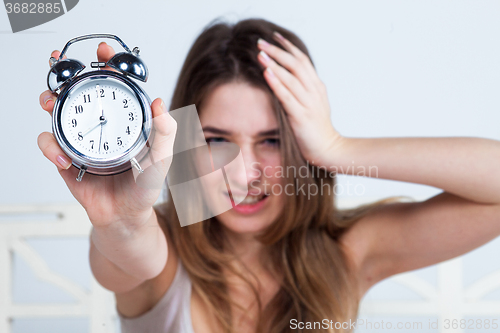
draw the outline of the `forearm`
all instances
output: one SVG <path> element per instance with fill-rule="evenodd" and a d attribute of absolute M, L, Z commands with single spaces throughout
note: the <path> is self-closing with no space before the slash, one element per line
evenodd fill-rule
<path fill-rule="evenodd" d="M 96 253 L 91 253 L 90 259 L 95 276 L 100 273 L 95 271 L 105 269 L 119 274 L 118 269 L 130 277 L 132 282 L 135 279 L 142 281 L 153 278 L 161 272 L 166 262 L 168 253 L 166 239 L 164 234 L 159 224 L 153 208 L 150 215 L 144 223 L 140 223 L 133 229 L 126 227 L 119 223 L 114 223 L 104 227 L 93 227 L 91 235 L 91 241 L 95 247 Z M 100 254 L 116 266 L 106 268 L 105 260 L 98 255 Z M 118 279 L 124 278 L 120 276 Z"/>
<path fill-rule="evenodd" d="M 500 203 L 500 169 L 497 164 L 500 160 L 500 142 L 489 139 L 462 137 L 428 138 L 344 138 L 339 145 L 332 151 L 331 160 L 328 165 L 330 171 L 346 174 L 366 176 L 429 185 L 473 201 L 483 203 Z"/>
<path fill-rule="evenodd" d="M 137 278 L 126 273 L 97 250 L 92 240 L 90 240 L 90 247 L 89 256 L 91 269 L 96 280 L 105 288 L 116 293 L 123 293 L 131 290 L 143 283 L 146 280 Z"/>

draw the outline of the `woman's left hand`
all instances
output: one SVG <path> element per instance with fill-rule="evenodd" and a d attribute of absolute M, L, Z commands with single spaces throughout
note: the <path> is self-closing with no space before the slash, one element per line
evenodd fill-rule
<path fill-rule="evenodd" d="M 313 65 L 308 56 L 289 41 L 276 32 L 273 37 L 288 51 L 286 51 L 259 38 L 258 47 L 261 51 L 258 56 L 259 61 L 265 66 L 264 76 L 267 82 L 283 106 L 295 135 L 302 154 L 311 165 L 330 167 L 332 163 L 332 154 L 339 146 L 343 137 L 334 129 L 330 117 L 330 108 L 325 85 L 319 78 Z"/>

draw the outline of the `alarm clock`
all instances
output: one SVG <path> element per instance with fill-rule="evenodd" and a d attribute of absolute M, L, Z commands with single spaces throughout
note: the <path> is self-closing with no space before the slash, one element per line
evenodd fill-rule
<path fill-rule="evenodd" d="M 104 176 L 115 175 L 136 168 L 141 174 L 143 170 L 139 163 L 147 154 L 152 138 L 152 116 L 150 99 L 140 86 L 132 80 L 146 82 L 148 78 L 148 69 L 139 56 L 139 48 L 130 49 L 121 39 L 114 35 L 106 34 L 91 34 L 74 38 L 67 42 L 58 59 L 50 57 L 51 68 L 48 74 L 47 83 L 50 90 L 58 95 L 54 105 L 52 120 L 52 127 L 54 135 L 61 148 L 72 161 L 72 165 L 80 170 L 76 181 L 81 181 L 85 173 Z M 116 40 L 126 51 L 117 53 L 108 62 L 91 62 L 90 66 L 96 70 L 83 73 L 86 65 L 75 59 L 63 59 L 70 45 L 77 42 L 96 38 L 110 38 Z M 106 65 L 114 70 L 105 70 Z"/>

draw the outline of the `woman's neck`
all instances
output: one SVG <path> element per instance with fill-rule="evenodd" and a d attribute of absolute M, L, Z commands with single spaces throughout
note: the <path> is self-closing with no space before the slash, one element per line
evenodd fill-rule
<path fill-rule="evenodd" d="M 233 266 L 237 271 L 242 273 L 248 270 L 257 276 L 264 272 L 264 268 L 266 264 L 265 258 L 268 258 L 266 246 L 256 239 L 256 236 L 252 234 L 240 234 L 229 231 L 226 232 L 229 248 L 227 249 L 233 253 L 235 257 Z"/>

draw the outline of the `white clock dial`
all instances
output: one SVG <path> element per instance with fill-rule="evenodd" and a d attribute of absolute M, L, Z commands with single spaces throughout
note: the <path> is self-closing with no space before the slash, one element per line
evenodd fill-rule
<path fill-rule="evenodd" d="M 61 111 L 61 125 L 63 134 L 70 145 L 80 153 L 89 157 L 102 160 L 111 160 L 121 156 L 135 144 L 141 134 L 143 123 L 143 112 L 139 101 L 133 90 L 120 81 L 111 78 L 87 80 L 74 87 L 68 95 Z"/>

